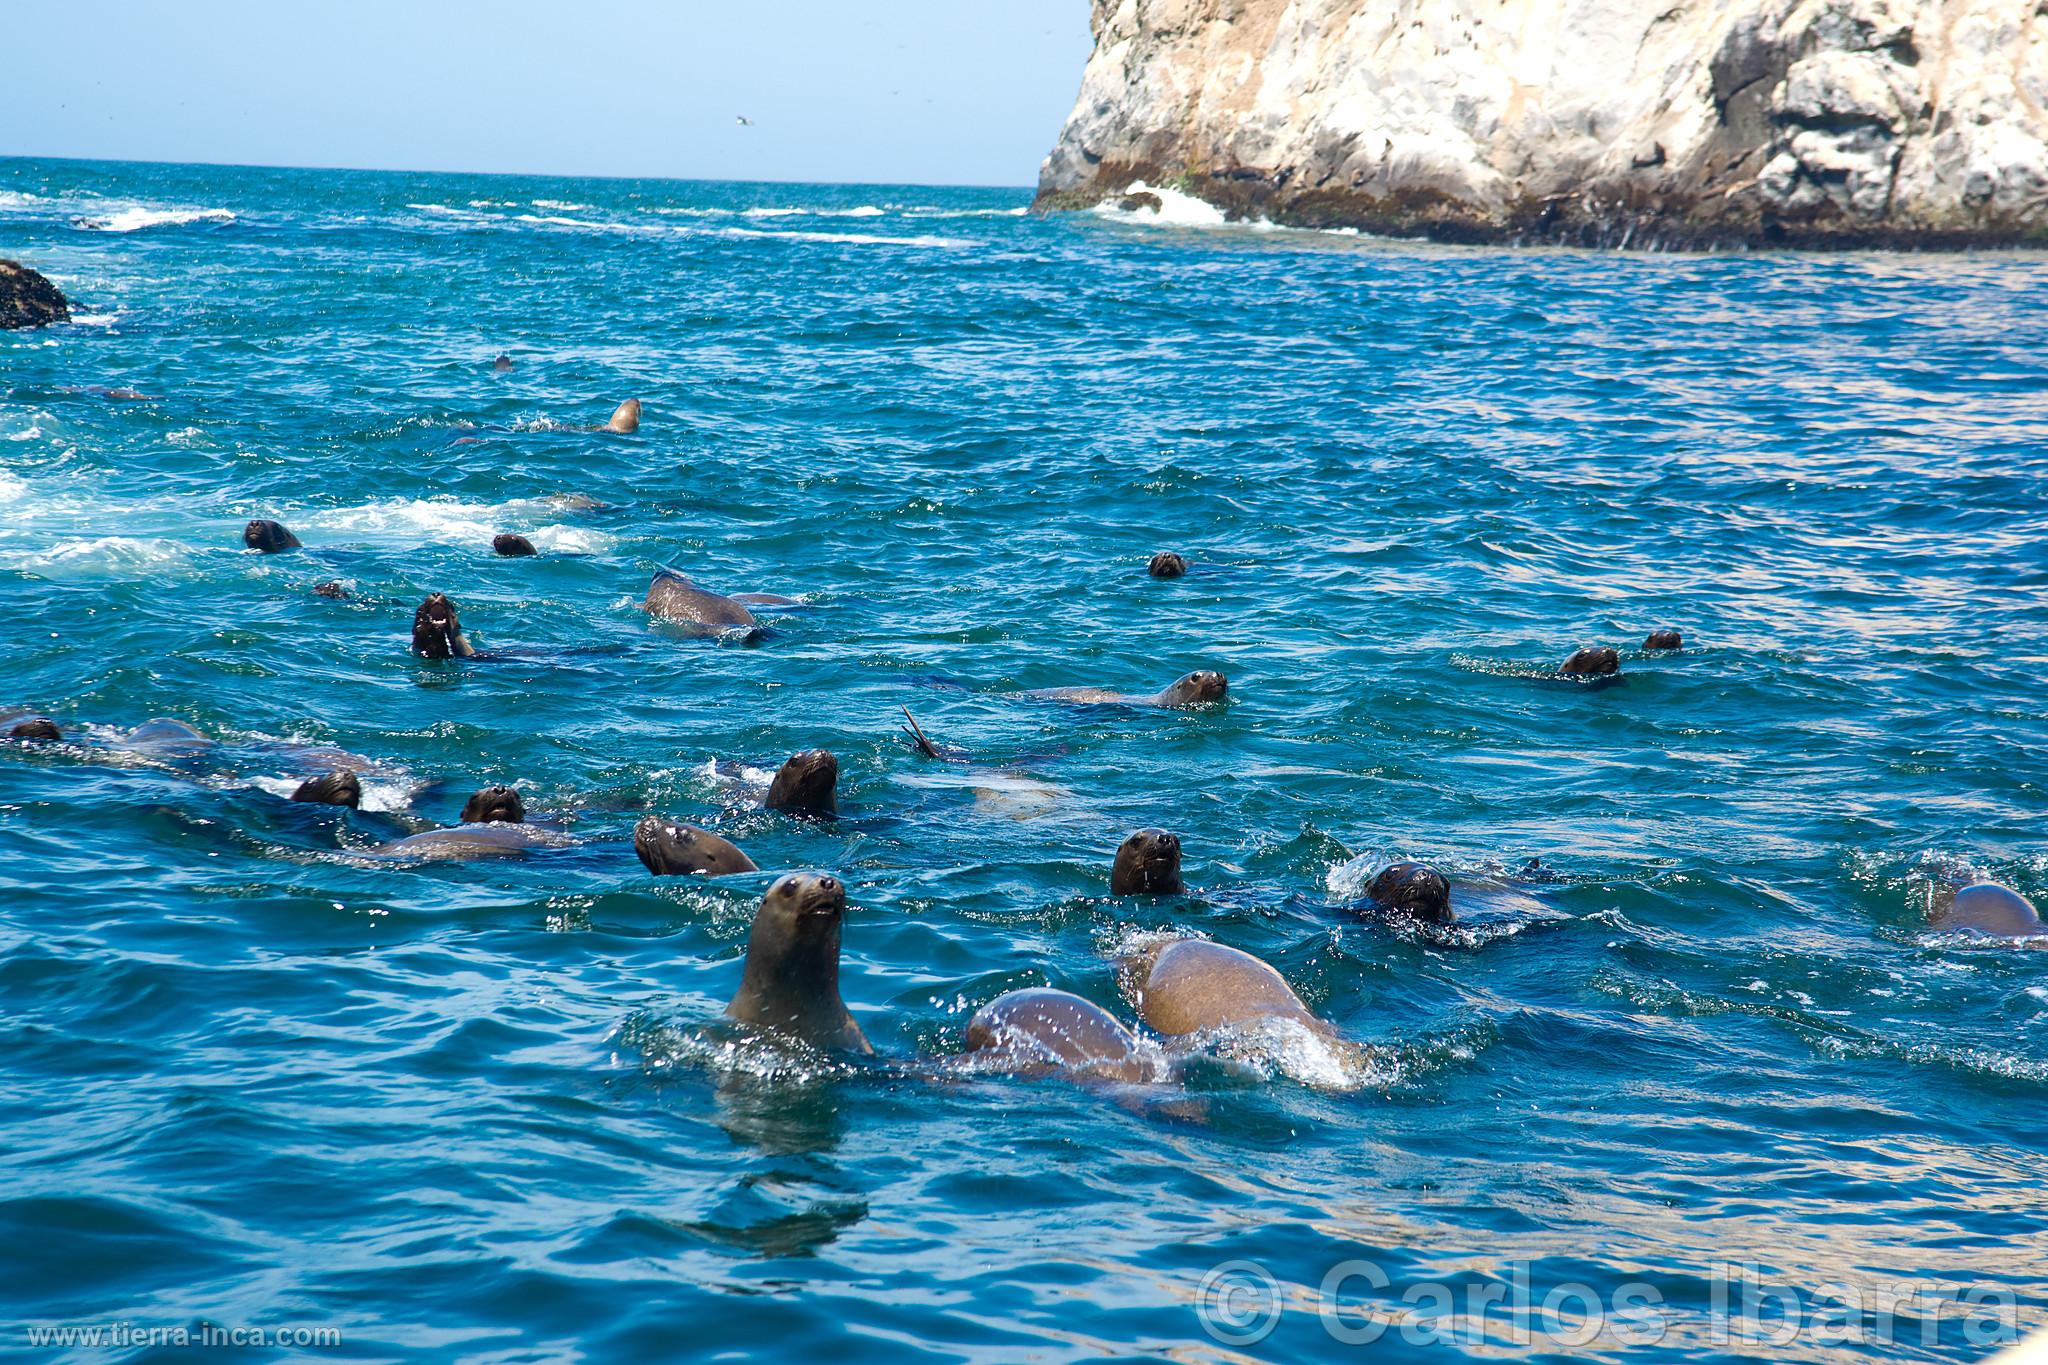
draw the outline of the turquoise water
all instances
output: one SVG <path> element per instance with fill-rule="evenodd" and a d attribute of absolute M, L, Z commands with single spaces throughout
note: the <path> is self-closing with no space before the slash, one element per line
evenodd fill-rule
<path fill-rule="evenodd" d="M 1717 1338 L 1716 1283 L 1739 1262 L 1764 1286 L 1866 1302 L 1922 1285 L 2003 1295 L 2022 1328 L 2047 1315 L 2048 957 L 1927 932 L 1927 886 L 1974 869 L 2041 896 L 2048 611 L 2048 262 L 2037 256 L 1666 257 L 1452 250 L 1318 234 L 1176 227 L 1112 214 L 1031 218 L 1020 191 L 489 178 L 0 161 L 0 245 L 67 289 L 75 325 L 0 338 L 0 705 L 46 711 L 74 742 L 0 750 L 0 999 L 5 1001 L 5 1345 L 29 1353 L 26 1324 L 332 1328 L 341 1345 L 238 1356 L 405 1360 L 1316 1358 L 1978 1359 L 1987 1350 L 1957 1310 L 1906 1311 L 1885 1341 Z M 1264 956 L 1363 1053 L 1240 1038 L 1152 1093 L 944 1072 L 973 1008 L 1012 986 L 1057 983 L 1132 1018 L 1108 959 L 1138 930 L 1203 934 Z M 850 885 L 842 989 L 881 1061 L 813 1058 L 720 1028 L 753 907 L 777 869 L 829 868 Z M 1318 1305 L 1355 1325 L 1421 1286 L 1653 1291 L 1636 1343 L 1522 1338 L 1507 1307 L 1465 1318 L 1453 1343 L 1333 1341 Z M 522 861 L 405 866 L 359 853 L 501 781 L 569 838 Z M 717 588 L 796 597 L 756 648 L 677 638 L 636 607 L 664 563 Z M 714 882 L 651 879 L 628 842 L 646 811 L 707 823 L 769 870 Z M 1389 856 L 1427 857 L 1453 874 L 1462 925 L 1433 935 L 1355 913 L 1365 872 Z M 762 813 L 728 775 L 821 744 L 840 756 L 842 818 L 821 824 Z M 1232 699 L 1209 711 L 1073 708 L 1017 694 L 1079 683 L 1147 693 L 1196 667 L 1226 671 Z M 1182 836 L 1189 896 L 1111 900 L 1106 868 L 1123 834 L 1149 824 Z M 336 747 L 375 763 L 361 813 L 282 801 L 308 759 L 298 746 Z M 424 663 L 406 651 L 413 605 L 449 592 L 492 662 Z M 123 749 L 120 735 L 165 715 L 223 742 L 195 757 Z M 1232 1261 L 1278 1319 L 1242 1342 L 1211 1278 Z M 1622 647 L 1623 681 L 1589 688 L 1547 675 L 1581 641 Z M 896 736 L 902 705 L 972 763 L 920 760 Z M 248 517 L 280 518 L 307 548 L 268 558 L 239 545 Z M 584 433 L 630 395 L 646 404 L 637 435 Z M 1164 546 L 1196 563 L 1179 582 L 1143 572 Z M 494 558 L 496 531 L 529 534 L 541 558 Z M 1688 648 L 1647 657 L 1632 648 L 1668 624 Z M 188 1358 L 147 1344 L 73 1358 Z"/>

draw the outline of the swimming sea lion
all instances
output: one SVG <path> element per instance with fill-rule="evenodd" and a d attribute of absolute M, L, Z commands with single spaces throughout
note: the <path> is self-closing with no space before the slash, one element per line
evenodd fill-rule
<path fill-rule="evenodd" d="M 517 824 L 525 821 L 525 810 L 522 799 L 516 789 L 500 785 L 492 785 L 475 792 L 465 804 L 460 817 L 465 824 L 507 823 Z"/>
<path fill-rule="evenodd" d="M 654 815 L 640 820 L 634 832 L 634 847 L 641 861 L 655 876 L 677 876 L 697 874 L 719 876 L 758 870 L 756 865 L 744 852 L 728 841 L 696 826 L 667 822 Z"/>
<path fill-rule="evenodd" d="M 1932 918 L 1932 927 L 1942 930 L 1967 930 L 1998 937 L 2026 938 L 2048 935 L 2048 928 L 2032 903 L 2018 892 L 1997 883 L 1981 882 L 1962 887 Z"/>
<path fill-rule="evenodd" d="M 522 857 L 533 847 L 556 845 L 569 842 L 563 835 L 526 826 L 523 803 L 515 789 L 494 785 L 476 792 L 463 807 L 461 826 L 424 831 L 383 845 L 373 851 L 376 856 L 440 861 Z"/>
<path fill-rule="evenodd" d="M 1142 696 L 1089 687 L 1071 687 L 1039 690 L 1024 694 L 1035 698 L 1089 704 L 1149 705 L 1165 708 L 1180 708 L 1221 701 L 1227 694 L 1227 680 L 1220 672 L 1201 670 L 1185 675 L 1157 694 Z"/>
<path fill-rule="evenodd" d="M 7 733 L 7 738 L 37 742 L 60 742 L 63 737 L 60 728 L 48 717 L 35 717 L 15 723 Z"/>
<path fill-rule="evenodd" d="M 1148 572 L 1152 577 L 1166 579 L 1177 578 L 1185 575 L 1188 568 L 1187 561 L 1178 552 L 1163 551 L 1153 555 L 1148 564 Z"/>
<path fill-rule="evenodd" d="M 267 554 L 279 553 L 285 550 L 302 547 L 300 540 L 279 522 L 267 519 L 256 519 L 250 521 L 245 528 L 243 535 L 245 546 Z"/>
<path fill-rule="evenodd" d="M 1111 874 L 1111 891 L 1118 896 L 1147 894 L 1178 895 L 1184 892 L 1181 870 L 1181 844 L 1174 834 L 1155 828 L 1147 828 L 1131 834 L 1118 849 Z"/>
<path fill-rule="evenodd" d="M 349 595 L 348 591 L 339 580 L 330 580 L 315 585 L 313 591 L 315 595 L 336 600 L 346 600 Z"/>
<path fill-rule="evenodd" d="M 360 808 L 361 794 L 361 781 L 353 771 L 338 769 L 325 775 L 307 780 L 296 789 L 289 799 L 293 801 L 343 806 L 352 809 Z"/>
<path fill-rule="evenodd" d="M 508 371 L 513 368 L 514 362 L 508 354 L 501 353 L 491 362 L 493 370 L 499 372 Z"/>
<path fill-rule="evenodd" d="M 1412 861 L 1397 861 L 1383 868 L 1367 886 L 1366 895 L 1377 905 L 1403 912 L 1430 923 L 1451 923 L 1455 918 L 1450 902 L 1449 880 L 1434 868 Z"/>
<path fill-rule="evenodd" d="M 795 814 L 830 816 L 837 814 L 836 789 L 838 762 L 833 754 L 822 748 L 793 754 L 780 768 L 763 802 L 767 809 L 785 811 Z"/>
<path fill-rule="evenodd" d="M 1005 1070 L 1028 1074 L 1068 1071 L 1120 1081 L 1135 1082 L 1151 1079 L 1152 1069 L 1142 1054 L 1137 1036 L 1109 1013 L 1082 997 L 1053 988 L 1028 988 L 1007 992 L 974 1012 L 965 1034 L 967 1051 L 983 1059 L 1001 1061 Z"/>
<path fill-rule="evenodd" d="M 122 742 L 124 747 L 167 759 L 191 758 L 218 748 L 218 743 L 184 722 L 166 718 L 157 718 L 146 722 L 129 733 Z"/>
<path fill-rule="evenodd" d="M 1162 1035 L 1177 1036 L 1270 1018 L 1290 1019 L 1324 1036 L 1335 1036 L 1330 1026 L 1314 1015 L 1275 969 L 1257 957 L 1204 939 L 1174 939 L 1159 947 L 1147 947 L 1125 958 L 1119 965 L 1132 989 L 1145 1023 Z"/>
<path fill-rule="evenodd" d="M 412 649 L 415 654 L 428 659 L 466 658 L 475 656 L 476 652 L 462 631 L 455 603 L 443 593 L 434 592 L 416 610 L 412 639 Z"/>
<path fill-rule="evenodd" d="M 636 432 L 640 421 L 641 405 L 638 399 L 628 399 L 618 406 L 603 429 L 614 433 L 629 434 Z"/>
<path fill-rule="evenodd" d="M 1582 646 L 1560 665 L 1559 671 L 1567 675 L 1582 676 L 1599 676 L 1616 674 L 1619 670 L 1619 659 L 1617 651 L 1611 647 Z"/>
<path fill-rule="evenodd" d="M 1671 629 L 1660 629 L 1650 633 L 1646 639 L 1643 648 L 1647 651 L 1674 650 L 1682 648 L 1682 636 L 1679 631 Z"/>
<path fill-rule="evenodd" d="M 538 551 L 529 539 L 521 535 L 510 533 L 503 533 L 494 537 L 492 547 L 498 555 L 506 557 L 520 557 L 537 555 Z"/>
<path fill-rule="evenodd" d="M 725 1011 L 729 1017 L 750 1025 L 791 1035 L 815 1046 L 869 1054 L 874 1051 L 841 999 L 838 984 L 841 934 L 846 892 L 838 878 L 810 873 L 792 873 L 777 880 L 764 896 L 750 930 L 741 985 Z"/>
<path fill-rule="evenodd" d="M 555 510 L 567 512 L 578 512 L 602 510 L 608 505 L 588 495 L 582 494 L 557 493 L 548 495 L 541 499 L 542 503 Z"/>
<path fill-rule="evenodd" d="M 643 606 L 651 616 L 689 628 L 693 634 L 718 634 L 728 630 L 759 628 L 756 618 L 739 601 L 697 588 L 687 578 L 671 569 L 662 569 L 655 575 Z"/>

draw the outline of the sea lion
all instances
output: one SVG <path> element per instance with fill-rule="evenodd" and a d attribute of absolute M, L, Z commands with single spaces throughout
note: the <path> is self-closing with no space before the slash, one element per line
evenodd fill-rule
<path fill-rule="evenodd" d="M 165 718 L 157 718 L 146 722 L 129 733 L 122 742 L 124 747 L 165 759 L 191 758 L 217 749 L 218 742 L 202 734 L 193 727 L 181 721 Z"/>
<path fill-rule="evenodd" d="M 1411 861 L 1397 861 L 1383 868 L 1366 887 L 1366 895 L 1375 905 L 1402 912 L 1431 923 L 1445 924 L 1453 922 L 1455 917 L 1450 901 L 1449 881 L 1442 873 L 1427 865 Z"/>
<path fill-rule="evenodd" d="M 1111 894 L 1122 896 L 1147 894 L 1178 895 L 1184 892 L 1181 870 L 1181 844 L 1174 834 L 1155 828 L 1146 828 L 1131 834 L 1118 849 L 1111 873 Z"/>
<path fill-rule="evenodd" d="M 641 402 L 636 399 L 627 399 L 617 407 L 611 417 L 602 429 L 611 432 L 621 434 L 631 434 L 637 431 L 641 413 Z"/>
<path fill-rule="evenodd" d="M 1649 633 L 1642 648 L 1647 651 L 1679 650 L 1683 647 L 1682 635 L 1679 631 L 1672 629 L 1661 629 Z"/>
<path fill-rule="evenodd" d="M 525 818 L 523 801 L 516 789 L 500 785 L 492 785 L 475 792 L 464 805 L 460 819 L 467 824 L 507 823 L 512 824 L 524 823 Z"/>
<path fill-rule="evenodd" d="M 717 835 L 693 825 L 672 823 L 650 815 L 639 822 L 634 833 L 634 847 L 641 861 L 655 876 L 679 876 L 697 874 L 719 876 L 758 870 L 756 864 L 739 848 Z"/>
<path fill-rule="evenodd" d="M 582 494 L 557 493 L 544 496 L 540 501 L 551 509 L 564 512 L 585 512 L 605 509 L 608 505 L 588 495 Z"/>
<path fill-rule="evenodd" d="M 968 1054 L 983 1060 L 1000 1062 L 1004 1070 L 1030 1075 L 1063 1071 L 1127 1082 L 1151 1080 L 1153 1071 L 1143 1055 L 1137 1035 L 1106 1011 L 1082 997 L 1053 988 L 1028 988 L 1008 992 L 978 1009 L 969 1022 L 965 1039 Z"/>
<path fill-rule="evenodd" d="M 1946 931 L 1966 930 L 1997 937 L 2026 938 L 2048 935 L 2048 929 L 2034 905 L 2020 893 L 1997 883 L 1981 882 L 1962 887 L 1932 918 L 1933 928 Z"/>
<path fill-rule="evenodd" d="M 814 1046 L 870 1054 L 872 1047 L 848 1011 L 839 993 L 840 939 L 845 906 L 844 884 L 832 876 L 795 872 L 778 879 L 765 894 L 750 930 L 741 985 L 725 1010 L 728 1017 L 753 1026 L 791 1035 Z"/>
<path fill-rule="evenodd" d="M 523 802 L 515 789 L 493 785 L 476 792 L 464 806 L 460 826 L 425 831 L 382 845 L 373 851 L 374 856 L 442 861 L 523 857 L 531 848 L 567 843 L 566 837 L 526 825 Z"/>
<path fill-rule="evenodd" d="M 832 753 L 823 749 L 814 749 L 793 754 L 779 769 L 763 802 L 767 809 L 805 815 L 833 816 L 837 814 L 836 789 L 838 762 Z"/>
<path fill-rule="evenodd" d="M 477 653 L 462 631 L 455 603 L 443 593 L 434 592 L 416 610 L 412 639 L 412 651 L 421 657 L 434 660 L 472 657 Z"/>
<path fill-rule="evenodd" d="M 337 600 L 347 600 L 349 592 L 339 580 L 330 580 L 315 585 L 313 589 L 314 594 L 326 598 Z"/>
<path fill-rule="evenodd" d="M 1581 646 L 1559 666 L 1559 671 L 1567 675 L 1580 676 L 1601 676 L 1617 674 L 1619 670 L 1619 655 L 1613 647 Z"/>
<path fill-rule="evenodd" d="M 500 372 L 508 371 L 513 368 L 514 362 L 508 354 L 500 353 L 491 363 L 492 370 Z"/>
<path fill-rule="evenodd" d="M 360 780 L 354 771 L 339 769 L 304 782 L 291 794 L 291 801 L 343 806 L 352 809 L 359 809 L 362 792 Z"/>
<path fill-rule="evenodd" d="M 266 519 L 257 519 L 249 521 L 242 536 L 246 547 L 268 554 L 301 547 L 301 541 L 289 530 L 277 521 Z"/>
<path fill-rule="evenodd" d="M 1163 579 L 1180 578 L 1188 572 L 1187 560 L 1177 552 L 1163 551 L 1152 556 L 1148 564 L 1148 572 L 1150 576 Z"/>
<path fill-rule="evenodd" d="M 1145 705 L 1166 708 L 1181 708 L 1221 701 L 1227 696 L 1227 679 L 1219 671 L 1199 670 L 1185 675 L 1160 692 L 1149 696 L 1120 693 L 1106 689 L 1089 687 L 1071 687 L 1039 690 L 1024 694 L 1034 698 L 1089 704 Z"/>
<path fill-rule="evenodd" d="M 748 609 L 736 600 L 703 590 L 672 569 L 662 569 L 655 575 L 643 606 L 651 616 L 688 628 L 693 634 L 712 635 L 731 630 L 756 630 L 759 623 Z"/>
<path fill-rule="evenodd" d="M 501 533 L 494 537 L 492 547 L 496 554 L 506 557 L 521 557 L 538 555 L 538 551 L 531 541 L 524 536 L 511 533 Z"/>
<path fill-rule="evenodd" d="M 1204 939 L 1177 939 L 1130 954 L 1119 964 L 1147 1025 L 1162 1035 L 1178 1036 L 1271 1018 L 1291 1020 L 1323 1036 L 1334 1036 L 1332 1028 L 1309 1010 L 1276 969 L 1255 956 Z"/>
<path fill-rule="evenodd" d="M 7 732 L 7 738 L 35 742 L 61 742 L 63 736 L 58 726 L 47 717 L 35 717 L 15 723 Z"/>

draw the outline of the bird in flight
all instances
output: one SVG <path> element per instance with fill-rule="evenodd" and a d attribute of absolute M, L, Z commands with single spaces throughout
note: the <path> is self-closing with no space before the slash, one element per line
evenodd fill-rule
<path fill-rule="evenodd" d="M 739 126 L 752 126 L 754 121 L 744 116 L 736 115 L 736 121 Z"/>

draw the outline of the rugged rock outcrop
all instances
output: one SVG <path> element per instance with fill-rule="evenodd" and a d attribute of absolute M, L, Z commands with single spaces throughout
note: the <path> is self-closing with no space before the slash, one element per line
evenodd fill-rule
<path fill-rule="evenodd" d="M 1239 216 L 1469 241 L 1538 241 L 1702 247 L 1744 244 L 1950 246 L 2048 241 L 2048 0 L 1093 0 L 1094 47 L 1078 101 L 1040 175 L 1040 208 L 1079 207 L 1126 194 L 1135 182 L 1184 190 Z"/>
<path fill-rule="evenodd" d="M 0 329 L 33 328 L 56 322 L 68 322 L 71 318 L 67 301 L 57 287 L 41 274 L 14 261 L 0 259 Z"/>

